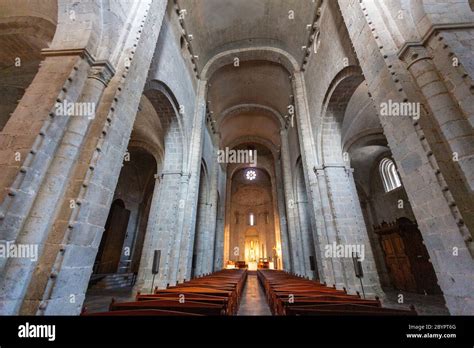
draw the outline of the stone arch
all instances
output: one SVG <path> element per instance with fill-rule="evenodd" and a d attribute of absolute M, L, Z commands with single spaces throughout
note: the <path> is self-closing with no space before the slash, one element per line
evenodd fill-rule
<path fill-rule="evenodd" d="M 277 111 L 270 107 L 264 105 L 256 104 L 239 104 L 241 105 L 236 105 L 223 111 L 222 114 L 217 121 L 217 130 L 227 117 L 231 117 L 245 111 L 252 110 L 257 110 L 269 115 L 275 118 L 280 124 L 281 128 L 285 128 L 285 121 L 281 114 Z"/>
<path fill-rule="evenodd" d="M 73 49 L 82 48 L 93 57 L 98 58 L 108 57 L 107 46 L 114 46 L 110 44 L 112 37 L 120 34 L 117 28 L 117 21 L 124 20 L 124 14 L 120 11 L 118 2 L 115 4 L 109 1 L 103 1 L 71 2 L 58 1 L 58 29 L 51 45 L 49 49 L 56 50 Z M 72 41 L 68 36 L 70 32 L 76 33 L 78 40 Z M 135 7 L 128 13 L 134 13 Z M 104 18 L 110 15 L 111 18 Z M 112 12 L 116 16 L 111 16 Z"/>
<path fill-rule="evenodd" d="M 160 119 L 164 137 L 163 172 L 179 172 L 183 173 L 185 169 L 184 166 L 186 155 L 186 150 L 184 138 L 184 131 L 181 119 L 179 115 L 179 103 L 170 89 L 164 83 L 154 80 L 146 83 L 144 90 L 144 95 L 152 104 Z"/>
<path fill-rule="evenodd" d="M 49 47 L 55 34 L 58 20 L 58 7 L 57 0 L 28 2 L 27 6 L 21 2 L 9 0 L 2 2 L 2 12 L 0 16 L 0 45 L 2 49 L 0 53 L 0 79 L 2 83 L 0 90 L 2 97 L 0 101 L 0 131 L 5 127 L 17 105 L 39 70 L 40 63 L 43 58 L 41 54 L 41 50 Z"/>
<path fill-rule="evenodd" d="M 154 165 L 154 171 L 149 173 L 149 176 L 147 181 L 143 183 L 143 194 L 137 216 L 136 230 L 133 239 L 130 244 L 131 252 L 129 271 L 136 275 L 138 272 L 148 223 L 153 196 L 155 190 L 155 186 L 159 185 L 159 181 L 155 180 L 155 175 L 159 170 L 161 163 L 154 155 L 149 148 L 138 143 L 134 144 L 129 144 L 129 151 L 135 151 L 137 150 L 148 153 L 151 157 L 155 158 Z"/>
<path fill-rule="evenodd" d="M 324 165 L 344 164 L 342 147 L 341 128 L 347 106 L 353 94 L 358 87 L 364 80 L 359 67 L 352 66 L 346 68 L 338 73 L 331 83 L 324 99 L 322 114 L 322 123 L 318 139 L 319 145 L 320 157 Z"/>
<path fill-rule="evenodd" d="M 128 223 L 123 223 L 123 217 L 124 211 L 115 212 L 113 203 L 108 214 L 107 222 L 105 226 L 105 231 L 101 240 L 101 245 L 108 242 L 108 230 L 124 232 L 125 237 L 120 242 L 114 238 L 112 244 L 115 249 L 119 249 L 119 268 L 113 269 L 107 266 L 102 268 L 101 253 L 100 247 L 96 260 L 94 269 L 94 273 L 137 273 L 139 265 L 151 206 L 151 202 L 156 183 L 155 176 L 158 165 L 153 154 L 147 148 L 138 144 L 129 144 L 128 151 L 128 157 L 124 158 L 124 164 L 121 170 L 115 190 L 114 195 L 114 203 L 118 200 L 122 202 L 121 207 L 126 210 Z M 91 287 L 94 283 L 94 276 L 90 282 Z"/>
<path fill-rule="evenodd" d="M 203 79 L 208 80 L 211 78 L 215 71 L 226 65 L 233 64 L 236 57 L 241 61 L 264 60 L 277 63 L 283 66 L 291 74 L 294 72 L 299 71 L 299 67 L 297 61 L 291 54 L 284 50 L 275 47 L 265 46 L 261 46 L 259 47 L 250 47 L 225 51 L 217 54 L 206 63 L 201 73 Z"/>
<path fill-rule="evenodd" d="M 274 175 L 270 166 L 270 164 L 265 162 L 266 163 L 258 163 L 256 167 L 254 168 L 264 171 L 266 175 L 268 175 L 269 178 L 273 180 L 275 176 Z M 237 173 L 241 170 L 248 167 L 248 165 L 246 164 L 239 164 L 231 168 L 231 169 L 229 173 L 229 180 L 232 180 L 236 173 Z"/>
<path fill-rule="evenodd" d="M 270 141 L 261 137 L 257 136 L 243 136 L 245 137 L 240 137 L 236 139 L 227 146 L 231 149 L 233 149 L 238 146 L 245 143 L 252 143 L 259 144 L 265 147 L 271 151 L 273 155 L 274 159 L 276 159 L 276 157 L 279 151 L 278 147 Z"/>

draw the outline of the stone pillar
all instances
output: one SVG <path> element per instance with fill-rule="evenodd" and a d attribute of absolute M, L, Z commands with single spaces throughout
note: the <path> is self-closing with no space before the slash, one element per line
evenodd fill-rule
<path fill-rule="evenodd" d="M 135 290 L 146 293 L 152 291 L 153 287 L 165 288 L 171 281 L 170 275 L 173 265 L 172 250 L 175 240 L 175 236 L 178 232 L 178 227 L 176 223 L 179 206 L 179 190 L 182 176 L 181 173 L 163 172 L 155 184 L 143 248 Z M 159 274 L 153 276 L 152 269 L 154 254 L 155 250 L 160 250 L 161 254 L 159 270 Z"/>
<path fill-rule="evenodd" d="M 332 262 L 324 257 L 325 247 L 328 241 L 327 230 L 331 225 L 326 223 L 326 217 L 330 214 L 323 202 L 324 197 L 324 193 L 320 192 L 315 170 L 317 166 L 317 159 L 314 147 L 314 138 L 312 132 L 304 78 L 303 73 L 299 71 L 294 73 L 292 81 L 295 98 L 295 102 L 296 116 L 302 161 L 308 199 L 310 210 L 312 230 L 319 276 L 321 281 L 326 282 L 331 285 L 335 283 L 334 272 Z"/>
<path fill-rule="evenodd" d="M 275 268 L 279 267 L 277 262 L 280 262 L 282 251 L 277 255 L 278 259 L 275 261 L 273 247 L 282 246 L 282 232 L 280 223 L 281 219 L 279 218 L 280 212 L 279 213 L 280 207 L 284 209 L 283 202 L 284 202 L 283 198 L 280 205 L 278 199 L 279 198 L 278 189 L 278 179 L 275 174 L 277 170 L 275 167 L 278 163 L 274 163 L 272 173 L 270 174 L 272 203 L 273 229 L 270 226 L 270 230 L 267 228 L 265 228 L 266 233 L 263 234 L 263 238 L 261 240 L 265 240 L 265 247 L 266 255 L 265 257 L 273 259 Z M 270 243 L 267 245 L 266 238 L 267 233 L 272 233 L 273 231 L 273 235 L 270 239 Z M 270 212 L 264 212 L 261 219 L 264 220 L 269 217 Z"/>
<path fill-rule="evenodd" d="M 223 262 L 224 260 L 224 234 L 225 220 L 224 222 L 225 216 L 225 203 L 226 201 L 225 190 L 224 193 L 220 198 L 219 205 L 217 208 L 217 212 L 218 216 L 217 215 L 216 230 L 216 236 L 214 256 L 214 271 L 221 270 L 224 266 Z M 219 174 L 222 174 L 223 176 L 222 182 L 226 182 L 225 176 L 226 176 L 225 172 L 220 170 L 220 164 L 219 167 Z"/>
<path fill-rule="evenodd" d="M 474 312 L 474 276 L 472 272 L 474 260 L 467 246 L 472 243 L 472 237 L 466 229 L 462 218 L 456 211 L 452 195 L 422 128 L 420 122 L 407 117 L 379 117 L 413 210 L 450 313 L 457 315 L 467 315 Z M 366 80 L 375 105 L 380 105 L 390 99 L 399 104 L 410 96 L 417 95 L 417 88 L 413 85 L 405 67 L 401 66 L 398 57 L 390 56 L 380 51 L 384 45 L 391 45 L 390 40 L 378 41 L 385 38 L 378 34 L 378 29 L 367 22 L 379 19 L 369 15 L 364 5 L 347 0 L 339 0 L 340 9 Z M 421 118 L 428 117 L 422 109 Z"/>
<path fill-rule="evenodd" d="M 330 195 L 327 183 L 327 174 L 324 168 L 315 168 L 314 171 L 318 178 L 317 187 L 317 194 L 319 195 L 321 202 L 320 213 L 324 219 L 323 223 L 325 228 L 324 233 L 321 237 L 322 244 L 320 248 L 322 255 L 322 267 L 325 271 L 324 276 L 320 275 L 321 281 L 325 282 L 329 285 L 335 285 L 340 289 L 345 287 L 344 269 L 341 259 L 326 257 L 326 247 L 338 243 L 337 232 Z"/>
<path fill-rule="evenodd" d="M 474 65 L 472 59 L 472 41 L 465 38 L 472 38 L 474 26 L 471 21 L 470 28 L 451 28 L 447 27 L 434 32 L 430 39 L 426 41 L 425 46 L 430 52 L 430 60 L 436 67 L 438 73 L 442 78 L 441 80 L 450 94 L 456 105 L 468 120 L 471 126 L 474 127 L 474 111 L 472 107 L 474 97 L 471 91 L 470 92 L 474 79 Z M 410 57 L 409 53 L 406 57 Z"/>
<path fill-rule="evenodd" d="M 93 59 L 86 49 L 80 50 L 57 50 L 52 53 L 48 53 L 33 81 L 29 86 L 7 124 L 0 134 L 0 143 L 2 147 L 2 156 L 0 160 L 0 184 L 2 188 L 0 195 L 0 242 L 8 242 L 15 243 L 35 201 L 35 195 L 39 190 L 61 140 L 70 121 L 70 117 L 56 117 L 56 102 L 66 100 L 71 103 L 77 102 L 86 83 L 89 69 Z M 0 271 L 4 268 L 8 260 L 1 257 L 0 262 Z"/>
<path fill-rule="evenodd" d="M 173 236 L 173 240 L 171 249 L 168 279 L 168 284 L 173 286 L 180 282 L 183 282 L 186 278 L 178 279 L 180 272 L 180 266 L 182 254 L 181 246 L 183 242 L 184 227 L 188 220 L 190 218 L 194 219 L 194 225 L 196 222 L 196 213 L 191 213 L 187 210 L 187 206 L 190 186 L 192 185 L 191 181 L 192 181 L 191 175 L 189 172 L 182 175 L 179 185 L 179 195 L 180 199 L 178 205 L 178 210 L 175 223 L 177 232 Z M 193 231 L 193 239 L 194 237 L 194 229 Z M 196 199 L 196 205 L 197 203 L 197 197 Z"/>
<path fill-rule="evenodd" d="M 131 28 L 133 38 L 127 41 L 117 67 L 119 73 L 110 82 L 96 111 L 96 117 L 89 129 L 79 156 L 70 175 L 66 193 L 55 205 L 55 220 L 48 234 L 45 248 L 27 286 L 32 299 L 23 303 L 20 314 L 38 314 L 42 315 L 65 314 L 71 315 L 80 313 L 100 241 L 122 165 L 123 154 L 125 153 L 143 88 L 147 75 L 147 70 L 153 55 L 152 47 L 156 44 L 166 4 L 155 2 L 143 4 L 137 12 L 136 25 Z M 140 27 L 139 20 L 143 20 L 143 28 Z M 130 63 L 125 67 L 125 59 Z M 141 35 L 142 31 L 147 34 Z"/>
<path fill-rule="evenodd" d="M 304 275 L 311 279 L 315 279 L 315 272 L 311 270 L 310 256 L 314 256 L 314 243 L 312 237 L 311 224 L 308 220 L 309 217 L 307 213 L 308 211 L 306 206 L 308 202 L 303 200 L 299 197 L 298 190 L 302 189 L 305 190 L 305 187 L 298 187 L 298 183 L 295 183 L 295 192 L 296 204 L 295 208 L 297 211 L 298 224 L 301 235 L 303 248 L 304 260 Z"/>
<path fill-rule="evenodd" d="M 200 192 L 198 202 L 197 211 L 196 228 L 194 245 L 192 258 L 195 258 L 194 272 L 193 275 L 195 277 L 200 276 L 205 273 L 205 269 L 204 264 L 205 260 L 204 256 L 206 247 L 210 247 L 207 244 L 207 238 L 209 225 L 208 224 L 210 216 L 209 211 L 209 204 L 207 201 L 205 192 Z M 203 180 L 206 178 L 202 178 L 199 180 Z"/>
<path fill-rule="evenodd" d="M 207 229 L 208 235 L 206 239 L 205 246 L 203 261 L 203 265 L 202 269 L 204 273 L 209 273 L 213 271 L 214 257 L 214 247 L 216 239 L 217 227 L 217 219 L 218 209 L 217 205 L 218 197 L 218 180 L 219 164 L 216 156 L 217 152 L 216 151 L 213 157 L 214 161 L 210 177 L 210 182 L 209 213 L 207 224 Z"/>
<path fill-rule="evenodd" d="M 443 173 L 466 224 L 470 230 L 474 230 L 474 204 L 473 195 L 468 192 L 474 189 L 474 168 L 472 159 L 474 154 L 474 134 L 472 126 L 469 120 L 469 116 L 474 115 L 474 111 L 470 111 L 465 102 L 470 99 L 470 104 L 474 103 L 474 98 L 465 86 L 463 79 L 453 72 L 448 76 L 443 76 L 438 70 L 428 49 L 421 45 L 408 47 L 401 56 L 421 93 L 426 100 L 431 112 L 419 122 L 427 128 L 431 128 L 435 125 L 445 142 L 438 141 L 437 132 L 430 136 L 430 130 L 426 128 L 426 135 L 436 157 L 440 169 Z M 469 93 L 470 97 L 465 97 L 463 103 L 455 99 L 453 82 L 459 83 L 456 89 L 463 89 L 465 94 Z M 435 38 L 431 40 L 438 43 L 443 42 Z M 442 55 L 439 49 L 437 54 Z M 452 66 L 452 60 L 448 61 Z M 447 89 L 450 84 L 451 90 Z M 472 251 L 474 256 L 474 245 Z M 465 108 L 461 109 L 462 104 Z"/>
<path fill-rule="evenodd" d="M 223 261 L 226 262 L 231 259 L 234 260 L 233 255 L 233 250 L 231 255 L 231 249 L 237 246 L 231 245 L 230 233 L 231 219 L 234 219 L 234 216 L 232 216 L 231 205 L 231 190 L 232 182 L 230 177 L 228 177 L 228 166 L 226 166 L 226 183 L 225 188 L 226 192 L 225 201 L 225 206 L 224 235 L 224 257 Z"/>
<path fill-rule="evenodd" d="M 289 242 L 292 263 L 291 270 L 297 274 L 304 274 L 304 257 L 301 237 L 296 220 L 296 211 L 297 207 L 296 207 L 292 182 L 291 167 L 291 160 L 289 152 L 288 137 L 286 129 L 280 131 L 281 147 L 281 163 L 283 175 L 284 193 L 286 208 L 286 215 L 288 223 L 288 232 L 290 243 Z"/>
<path fill-rule="evenodd" d="M 181 282 L 191 277 L 192 260 L 195 234 L 198 196 L 199 188 L 201 159 L 202 155 L 203 135 L 206 113 L 206 103 L 207 81 L 203 80 L 198 81 L 194 113 L 194 117 L 191 138 L 189 147 L 188 168 L 190 175 L 190 179 L 187 197 L 185 203 L 185 214 L 182 232 L 180 232 L 180 243 L 176 250 L 179 251 L 177 280 Z"/>
<path fill-rule="evenodd" d="M 58 109 L 56 117 L 69 118 L 67 127 L 54 156 L 51 161 L 50 167 L 40 187 L 32 208 L 33 214 L 27 217 L 22 228 L 22 232 L 16 240 L 16 244 L 27 245 L 37 245 L 39 252 L 47 254 L 54 252 L 55 247 L 51 247 L 46 241 L 55 217 L 51 210 L 64 195 L 70 174 L 79 155 L 83 141 L 87 134 L 91 121 L 95 117 L 96 107 L 99 103 L 103 92 L 113 74 L 113 69 L 108 62 L 92 65 L 89 77 L 86 82 L 81 95 L 77 102 L 91 105 L 92 115 L 60 115 Z M 8 268 L 5 272 L 5 278 L 14 277 L 18 280 L 4 285 L 5 292 L 18 294 L 24 308 L 34 307 L 38 301 L 28 290 L 27 285 L 38 263 L 34 262 L 25 263 L 22 259 L 11 259 L 8 264 Z M 16 268 L 21 268 L 22 272 L 18 273 Z M 65 103 L 73 103 L 65 99 Z M 72 206 L 77 202 L 70 202 Z"/>
<path fill-rule="evenodd" d="M 276 171 L 276 188 L 277 198 L 276 202 L 278 210 L 279 215 L 280 229 L 281 251 L 281 255 L 279 255 L 283 262 L 283 269 L 288 272 L 292 272 L 293 271 L 291 266 L 292 264 L 290 249 L 290 241 L 288 233 L 288 225 L 287 223 L 288 219 L 286 215 L 285 204 L 286 201 L 284 195 L 283 188 L 283 184 L 282 173 L 283 169 L 281 161 L 281 158 L 276 160 L 275 173 Z"/>

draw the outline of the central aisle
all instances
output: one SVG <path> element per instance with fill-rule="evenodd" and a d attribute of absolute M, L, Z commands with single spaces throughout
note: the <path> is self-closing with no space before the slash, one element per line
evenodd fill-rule
<path fill-rule="evenodd" d="M 242 316 L 259 316 L 272 315 L 266 299 L 265 294 L 258 281 L 256 273 L 250 271 L 248 275 L 246 283 L 244 288 L 240 305 L 237 315 Z"/>

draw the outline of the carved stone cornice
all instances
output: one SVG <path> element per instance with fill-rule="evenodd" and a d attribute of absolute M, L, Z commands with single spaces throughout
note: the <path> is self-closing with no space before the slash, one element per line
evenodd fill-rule
<path fill-rule="evenodd" d="M 401 60 L 403 55 L 404 56 L 406 51 L 411 47 L 416 46 L 425 46 L 426 42 L 437 32 L 444 30 L 466 29 L 470 29 L 474 28 L 474 23 L 457 23 L 455 24 L 433 24 L 420 41 L 411 41 L 405 42 L 398 52 L 398 56 Z"/>
<path fill-rule="evenodd" d="M 89 78 L 96 79 L 103 83 L 106 87 L 114 75 L 115 74 L 115 70 L 112 66 L 108 60 L 101 60 L 103 61 L 98 61 L 93 64 L 92 64 L 91 68 L 89 72 Z"/>
<path fill-rule="evenodd" d="M 45 57 L 51 57 L 74 56 L 79 56 L 82 58 L 87 60 L 90 65 L 94 64 L 95 60 L 95 59 L 92 55 L 87 48 L 73 49 L 54 49 L 46 48 L 41 50 L 41 54 Z"/>
<path fill-rule="evenodd" d="M 91 67 L 89 74 L 89 78 L 93 78 L 98 80 L 107 86 L 110 80 L 115 74 L 115 70 L 112 65 L 108 60 L 96 60 L 87 48 L 73 49 L 52 49 L 46 48 L 41 51 L 41 54 L 45 57 L 55 57 L 74 56 L 78 56 L 86 60 Z"/>
<path fill-rule="evenodd" d="M 411 45 L 413 46 L 409 46 L 399 58 L 403 61 L 408 65 L 407 67 L 408 69 L 413 65 L 418 62 L 424 60 L 429 60 L 433 59 L 426 47 L 422 45 Z"/>

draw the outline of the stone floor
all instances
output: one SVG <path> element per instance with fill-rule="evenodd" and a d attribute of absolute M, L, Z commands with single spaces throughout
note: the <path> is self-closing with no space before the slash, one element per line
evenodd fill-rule
<path fill-rule="evenodd" d="M 399 309 L 408 309 L 410 305 L 414 305 L 418 315 L 449 315 L 449 312 L 445 305 L 444 297 L 441 295 L 426 295 L 393 290 L 385 290 L 385 298 L 381 299 L 384 307 Z M 399 305 L 398 298 L 399 294 L 402 294 L 404 298 L 404 303 Z"/>
<path fill-rule="evenodd" d="M 271 312 L 267 302 L 265 294 L 257 278 L 256 272 L 249 272 L 246 284 L 244 288 L 240 305 L 237 315 L 242 316 L 260 316 L 271 315 Z"/>
<path fill-rule="evenodd" d="M 84 304 L 87 309 L 87 312 L 99 312 L 108 311 L 109 305 L 113 298 L 118 302 L 133 301 L 132 287 L 127 287 L 123 288 L 102 290 L 104 289 L 95 289 L 87 291 L 86 298 Z"/>

